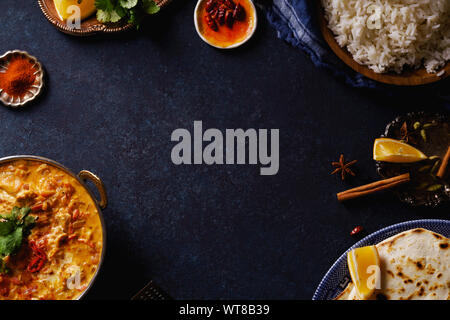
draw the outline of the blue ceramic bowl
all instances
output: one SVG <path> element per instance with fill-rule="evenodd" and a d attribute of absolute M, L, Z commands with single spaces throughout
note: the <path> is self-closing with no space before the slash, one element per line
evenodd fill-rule
<path fill-rule="evenodd" d="M 393 225 L 382 229 L 366 237 L 358 242 L 344 253 L 332 266 L 321 281 L 312 299 L 315 300 L 329 300 L 333 299 L 343 291 L 351 280 L 348 270 L 347 263 L 347 252 L 355 248 L 371 245 L 375 245 L 384 240 L 401 232 L 416 228 L 424 228 L 443 235 L 450 238 L 450 221 L 446 220 L 429 219 L 404 222 Z"/>

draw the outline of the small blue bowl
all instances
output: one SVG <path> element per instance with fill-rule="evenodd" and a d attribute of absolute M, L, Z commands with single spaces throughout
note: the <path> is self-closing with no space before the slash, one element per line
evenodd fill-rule
<path fill-rule="evenodd" d="M 347 252 L 355 248 L 371 245 L 375 245 L 384 240 L 401 232 L 416 228 L 424 228 L 443 235 L 450 238 L 450 221 L 446 220 L 430 219 L 425 219 L 423 220 L 418 220 L 405 222 L 393 225 L 382 229 L 366 237 L 355 244 L 342 255 L 339 258 L 332 266 L 321 281 L 312 299 L 315 300 L 331 300 L 338 296 L 347 286 L 350 281 L 351 281 L 347 265 Z"/>

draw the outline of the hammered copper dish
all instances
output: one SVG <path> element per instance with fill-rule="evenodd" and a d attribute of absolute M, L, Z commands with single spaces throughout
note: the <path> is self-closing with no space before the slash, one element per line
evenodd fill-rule
<path fill-rule="evenodd" d="M 44 71 L 42 66 L 36 58 L 25 51 L 16 50 L 12 50 L 7 52 L 0 57 L 0 72 L 4 72 L 5 69 L 7 69 L 9 61 L 14 57 L 21 56 L 29 60 L 33 64 L 36 69 L 36 75 L 35 82 L 25 95 L 24 97 L 17 97 L 11 96 L 7 93 L 0 87 L 0 101 L 5 105 L 13 108 L 17 108 L 22 107 L 27 104 L 36 99 L 40 94 L 42 90 L 44 83 L 43 79 L 44 75 Z"/>
<path fill-rule="evenodd" d="M 38 3 L 44 15 L 53 26 L 62 32 L 70 35 L 79 36 L 88 36 L 100 33 L 115 33 L 129 30 L 133 28 L 134 26 L 125 22 L 104 24 L 98 21 L 94 15 L 86 19 L 81 22 L 81 27 L 78 29 L 68 26 L 66 22 L 62 21 L 59 17 L 55 7 L 53 0 L 38 0 Z M 156 4 L 161 8 L 162 8 L 169 4 L 170 0 L 155 0 Z"/>
<path fill-rule="evenodd" d="M 450 176 L 448 175 L 443 178 L 439 178 L 432 172 L 436 161 L 441 161 L 430 158 L 422 161 L 408 164 L 383 162 L 377 161 L 376 164 L 377 173 L 383 178 L 389 178 L 409 171 L 411 175 L 411 182 L 401 186 L 394 191 L 401 201 L 415 207 L 419 206 L 436 207 L 450 200 Z M 422 112 L 415 112 L 398 117 L 388 124 L 382 137 L 390 138 L 398 140 L 402 140 L 401 128 L 405 122 L 409 128 L 409 144 L 425 153 L 429 157 L 434 157 L 443 158 L 450 143 L 450 124 L 447 116 L 438 114 Z M 421 129 L 415 130 L 410 127 L 415 123 L 430 124 L 436 124 L 427 128 L 425 132 L 426 142 L 421 135 Z M 434 191 L 427 191 L 427 188 L 433 185 L 440 185 L 441 187 Z"/>
<path fill-rule="evenodd" d="M 106 247 L 106 229 L 102 213 L 102 211 L 106 208 L 108 201 L 105 187 L 101 179 L 91 172 L 86 170 L 83 170 L 76 174 L 66 167 L 57 162 L 40 156 L 24 155 L 17 155 L 15 156 L 11 156 L 0 158 L 0 165 L 2 165 L 20 160 L 26 160 L 40 162 L 56 168 L 62 171 L 77 180 L 87 194 L 92 200 L 96 208 L 97 213 L 98 213 L 101 226 L 102 238 L 102 250 L 99 262 L 95 273 L 91 279 L 88 285 L 81 294 L 77 296 L 77 300 L 83 298 L 92 286 L 101 268 L 104 259 Z M 86 184 L 86 181 L 90 181 L 97 189 L 100 199 L 98 200 Z"/>

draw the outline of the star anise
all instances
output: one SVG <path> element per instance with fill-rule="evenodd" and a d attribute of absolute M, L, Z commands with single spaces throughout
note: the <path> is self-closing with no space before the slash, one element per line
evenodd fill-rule
<path fill-rule="evenodd" d="M 400 140 L 404 141 L 406 143 L 410 142 L 414 143 L 413 132 L 410 132 L 408 129 L 407 122 L 405 121 L 400 129 L 400 133 L 401 137 Z"/>
<path fill-rule="evenodd" d="M 349 167 L 356 163 L 357 161 L 358 160 L 354 160 L 347 163 L 345 163 L 343 154 L 342 153 L 339 159 L 339 162 L 332 162 L 332 165 L 337 168 L 330 174 L 335 174 L 339 172 L 341 172 L 341 176 L 342 180 L 345 180 L 345 177 L 346 173 L 351 174 L 349 175 L 355 176 L 355 174 Z"/>

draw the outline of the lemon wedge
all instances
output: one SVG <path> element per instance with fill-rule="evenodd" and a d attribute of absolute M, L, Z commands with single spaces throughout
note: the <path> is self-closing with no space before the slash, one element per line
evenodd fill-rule
<path fill-rule="evenodd" d="M 384 138 L 375 139 L 373 151 L 373 156 L 374 160 L 378 161 L 382 161 L 396 163 L 408 163 L 417 162 L 422 160 L 427 159 L 427 156 L 419 150 L 407 144 L 400 141 L 394 139 Z"/>
<path fill-rule="evenodd" d="M 380 264 L 377 250 L 375 246 L 367 246 L 352 250 L 348 253 L 347 258 L 348 266 L 352 281 L 355 287 L 357 296 L 361 300 L 368 300 L 373 294 L 380 282 Z"/>
<path fill-rule="evenodd" d="M 73 17 L 76 13 L 76 9 L 70 7 L 72 6 L 76 6 L 79 8 L 80 16 L 80 21 L 92 15 L 97 10 L 95 6 L 95 0 L 54 0 L 54 4 L 57 12 L 61 20 L 66 21 L 69 17 Z"/>

